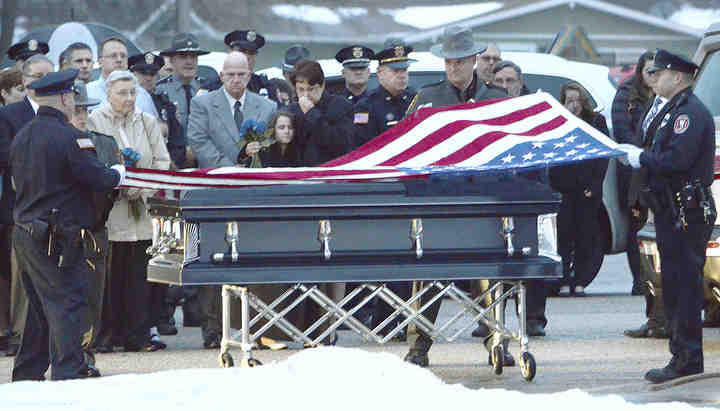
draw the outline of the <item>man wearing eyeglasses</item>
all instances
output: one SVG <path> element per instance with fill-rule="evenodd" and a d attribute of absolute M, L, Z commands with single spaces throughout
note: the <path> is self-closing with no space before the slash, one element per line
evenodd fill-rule
<path fill-rule="evenodd" d="M 10 317 L 10 330 L 0 330 L 0 350 L 6 349 L 8 357 L 15 355 L 20 342 L 22 332 L 24 328 L 28 305 L 26 297 L 19 280 L 19 275 L 16 264 L 11 264 L 16 259 L 11 254 L 10 234 L 13 223 L 12 215 L 15 201 L 15 194 L 10 180 L 9 155 L 10 145 L 18 131 L 34 118 L 39 107 L 35 100 L 35 91 L 27 88 L 27 94 L 24 100 L 3 107 L 0 111 L 0 168 L 2 191 L 0 195 L 0 284 L 5 279 L 10 282 L 10 292 L 9 297 L 1 297 L 0 306 L 9 305 Z M 43 54 L 35 54 L 26 59 L 22 66 L 22 82 L 26 88 L 31 83 L 44 77 L 49 73 L 54 71 L 52 62 Z"/>
<path fill-rule="evenodd" d="M 106 80 L 111 73 L 118 70 L 128 70 L 128 50 L 125 41 L 118 37 L 112 37 L 103 41 L 100 46 L 100 54 L 98 61 L 100 66 L 101 76 L 96 80 L 89 82 L 87 85 L 88 98 L 100 100 L 101 104 L 107 104 L 107 97 Z M 158 113 L 152 100 L 150 94 L 141 87 L 136 86 L 137 94 L 135 102 L 135 108 L 158 119 Z"/>
<path fill-rule="evenodd" d="M 489 43 L 484 51 L 478 55 L 476 69 L 477 76 L 487 85 L 491 85 L 494 79 L 493 66 L 497 63 L 501 61 L 501 52 L 495 43 Z"/>

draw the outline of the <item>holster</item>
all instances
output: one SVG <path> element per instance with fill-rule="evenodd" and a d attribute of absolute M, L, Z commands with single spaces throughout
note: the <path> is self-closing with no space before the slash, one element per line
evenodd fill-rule
<path fill-rule="evenodd" d="M 58 267 L 70 266 L 79 263 L 84 257 L 84 249 L 81 234 L 81 228 L 78 226 L 55 226 L 54 233 L 55 233 L 57 246 L 56 251 L 58 258 Z"/>

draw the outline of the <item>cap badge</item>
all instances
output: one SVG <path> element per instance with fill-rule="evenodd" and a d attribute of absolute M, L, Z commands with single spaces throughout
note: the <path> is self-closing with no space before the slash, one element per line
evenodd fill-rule
<path fill-rule="evenodd" d="M 400 45 L 394 47 L 394 53 L 396 57 L 400 57 L 404 56 L 405 52 L 404 46 Z"/>
<path fill-rule="evenodd" d="M 154 63 L 154 55 L 151 53 L 147 53 L 145 56 L 145 60 L 146 64 L 151 65 Z"/>
<path fill-rule="evenodd" d="M 246 37 L 247 41 L 252 42 L 253 42 L 256 40 L 257 36 L 256 32 L 252 31 L 248 31 Z"/>
<path fill-rule="evenodd" d="M 189 40 L 187 42 L 187 46 L 189 47 L 193 46 L 193 42 Z"/>
<path fill-rule="evenodd" d="M 354 47 L 352 50 L 352 54 L 354 58 L 361 58 L 363 54 L 363 51 L 361 47 Z"/>
<path fill-rule="evenodd" d="M 38 46 L 38 41 L 34 39 L 32 39 L 28 41 L 28 48 L 30 51 L 34 51 L 37 50 Z"/>

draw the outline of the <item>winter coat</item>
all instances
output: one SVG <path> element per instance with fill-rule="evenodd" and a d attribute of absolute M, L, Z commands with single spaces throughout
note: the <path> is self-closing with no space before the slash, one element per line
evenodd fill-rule
<path fill-rule="evenodd" d="M 109 104 L 91 112 L 88 124 L 89 130 L 113 136 L 117 142 L 120 151 L 128 146 L 140 154 L 140 159 L 133 166 L 137 168 L 168 170 L 170 165 L 170 159 L 160 127 L 160 123 L 153 117 L 147 114 L 137 111 L 124 116 L 115 113 Z M 131 242 L 143 240 L 148 240 L 152 238 L 152 227 L 151 218 L 147 212 L 146 199 L 155 193 L 151 190 L 143 190 L 131 188 L 122 190 L 120 195 L 111 211 L 107 224 L 109 240 Z M 134 202 L 137 206 L 138 218 L 134 217 L 130 201 L 140 199 Z"/>

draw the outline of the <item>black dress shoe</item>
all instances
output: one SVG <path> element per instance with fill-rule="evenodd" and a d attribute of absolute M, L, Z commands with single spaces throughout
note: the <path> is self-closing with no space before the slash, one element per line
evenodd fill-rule
<path fill-rule="evenodd" d="M 178 332 L 177 328 L 173 325 L 168 322 L 166 323 L 161 323 L 156 326 L 157 330 L 160 335 L 176 335 Z"/>
<path fill-rule="evenodd" d="M 668 335 L 664 327 L 649 327 L 647 322 L 636 329 L 629 329 L 624 331 L 623 334 L 631 338 L 668 338 Z"/>
<path fill-rule="evenodd" d="M 111 345 L 97 345 L 95 348 L 95 352 L 100 353 L 110 353 L 114 352 L 114 347 Z"/>
<path fill-rule="evenodd" d="M 645 374 L 645 379 L 652 383 L 656 384 L 661 383 L 682 377 L 702 373 L 703 371 L 702 367 L 694 368 L 693 369 L 677 370 L 670 364 L 665 367 L 660 369 L 652 369 Z"/>
<path fill-rule="evenodd" d="M 529 322 L 526 326 L 527 335 L 532 337 L 541 336 L 546 336 L 545 328 L 542 324 L 535 322 Z"/>
<path fill-rule="evenodd" d="M 220 340 L 218 336 L 214 335 L 204 339 L 203 345 L 205 349 L 216 349 L 220 348 Z"/>
<path fill-rule="evenodd" d="M 720 319 L 705 319 L 702 324 L 703 329 L 704 328 L 719 328 L 720 326 Z"/>
<path fill-rule="evenodd" d="M 19 344 L 9 343 L 7 348 L 6 355 L 8 357 L 15 357 L 19 349 Z"/>
<path fill-rule="evenodd" d="M 101 377 L 101 373 L 100 372 L 95 366 L 91 365 L 87 365 L 87 378 L 94 378 Z"/>
<path fill-rule="evenodd" d="M 151 335 L 150 343 L 158 347 L 158 349 L 162 350 L 167 348 L 167 344 L 161 340 L 160 339 L 158 335 L 152 334 L 154 335 Z"/>
<path fill-rule="evenodd" d="M 161 349 L 158 345 L 152 343 L 152 342 L 148 341 L 147 343 L 141 345 L 127 344 L 123 347 L 125 352 L 152 352 L 157 351 Z"/>
<path fill-rule="evenodd" d="M 411 349 L 404 358 L 404 361 L 409 362 L 424 368 L 429 366 L 429 360 L 427 352 L 420 351 Z"/>
<path fill-rule="evenodd" d="M 472 337 L 481 338 L 487 337 L 487 336 L 490 332 L 490 331 L 487 325 L 483 322 L 479 322 L 477 327 L 472 331 L 471 335 Z"/>
<path fill-rule="evenodd" d="M 511 353 L 505 351 L 503 361 L 503 366 L 507 367 L 511 367 L 516 365 L 514 358 Z M 488 352 L 488 365 L 492 365 L 492 354 Z"/>

